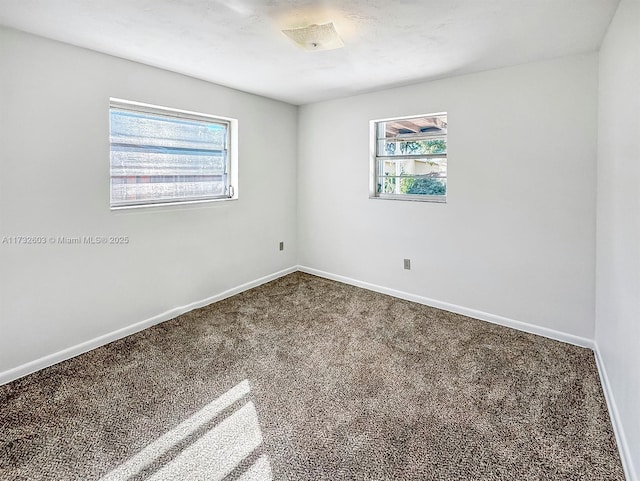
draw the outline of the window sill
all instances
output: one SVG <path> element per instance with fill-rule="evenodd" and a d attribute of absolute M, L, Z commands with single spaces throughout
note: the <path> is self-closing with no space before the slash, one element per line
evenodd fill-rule
<path fill-rule="evenodd" d="M 428 202 L 433 203 L 446 204 L 447 200 L 446 196 L 439 196 L 417 195 L 402 195 L 385 194 L 381 195 L 370 195 L 369 199 L 386 200 L 407 201 Z"/>
<path fill-rule="evenodd" d="M 187 205 L 201 204 L 233 201 L 238 200 L 238 196 L 233 196 L 235 197 L 223 198 L 205 199 L 182 201 L 169 202 L 140 204 L 132 205 L 110 206 L 110 211 L 117 211 L 137 209 L 145 208 L 172 207 Z"/>

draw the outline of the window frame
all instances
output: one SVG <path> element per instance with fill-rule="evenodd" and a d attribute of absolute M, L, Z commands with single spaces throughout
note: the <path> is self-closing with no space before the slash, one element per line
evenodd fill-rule
<path fill-rule="evenodd" d="M 384 118 L 370 121 L 370 164 L 369 199 L 378 199 L 412 201 L 438 203 L 446 203 L 448 195 L 448 148 L 446 153 L 432 154 L 400 155 L 390 156 L 378 155 L 378 125 L 384 122 L 408 120 L 419 118 L 428 117 L 447 116 L 448 121 L 448 112 L 433 113 Z M 388 159 L 401 160 L 412 160 L 430 158 L 440 158 L 445 157 L 447 160 L 447 190 L 445 195 L 407 194 L 395 194 L 378 192 L 377 186 L 379 165 L 381 161 L 383 162 Z M 448 128 L 446 136 L 448 137 Z"/>
<path fill-rule="evenodd" d="M 198 112 L 162 106 L 118 98 L 109 97 L 109 204 L 112 211 L 119 210 L 182 205 L 237 200 L 239 195 L 238 182 L 238 123 L 237 119 Z M 111 109 L 123 110 L 138 113 L 148 114 L 171 118 L 184 119 L 223 125 L 226 127 L 226 160 L 227 182 L 224 195 L 197 197 L 192 197 L 181 199 L 155 200 L 138 200 L 125 204 L 113 205 L 111 178 Z"/>

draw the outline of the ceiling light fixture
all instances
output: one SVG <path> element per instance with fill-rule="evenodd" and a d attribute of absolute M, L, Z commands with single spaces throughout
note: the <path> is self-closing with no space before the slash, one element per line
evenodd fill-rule
<path fill-rule="evenodd" d="M 281 30 L 286 35 L 297 45 L 301 48 L 308 51 L 329 50 L 340 48 L 345 46 L 338 34 L 332 22 L 319 25 L 315 24 L 300 28 Z"/>

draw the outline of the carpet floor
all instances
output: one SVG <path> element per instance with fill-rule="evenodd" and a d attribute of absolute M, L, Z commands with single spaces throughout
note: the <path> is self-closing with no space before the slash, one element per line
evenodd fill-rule
<path fill-rule="evenodd" d="M 620 481 L 624 478 L 592 351 L 298 272 L 117 341 L 0 387 L 0 480 L 271 480 L 560 480 Z"/>

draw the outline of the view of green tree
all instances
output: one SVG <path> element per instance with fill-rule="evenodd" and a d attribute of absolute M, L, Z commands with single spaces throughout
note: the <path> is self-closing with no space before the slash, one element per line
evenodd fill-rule
<path fill-rule="evenodd" d="M 399 155 L 410 155 L 431 154 L 446 153 L 446 140 L 442 139 L 436 139 L 432 140 L 406 141 L 400 141 L 400 151 Z M 386 144 L 385 149 L 389 155 L 396 155 L 396 143 L 392 142 Z"/>
<path fill-rule="evenodd" d="M 423 177 L 421 178 L 411 178 L 405 179 L 401 187 L 402 193 L 407 194 L 432 195 L 446 195 L 446 185 L 438 179 L 430 177 Z"/>
<path fill-rule="evenodd" d="M 446 195 L 446 184 L 437 178 L 425 176 L 426 177 L 409 177 L 403 178 L 389 177 L 385 177 L 382 184 L 378 184 L 378 193 L 394 193 L 398 182 L 399 182 L 399 191 L 403 194 L 428 195 Z M 407 175 L 403 167 L 399 175 Z"/>

